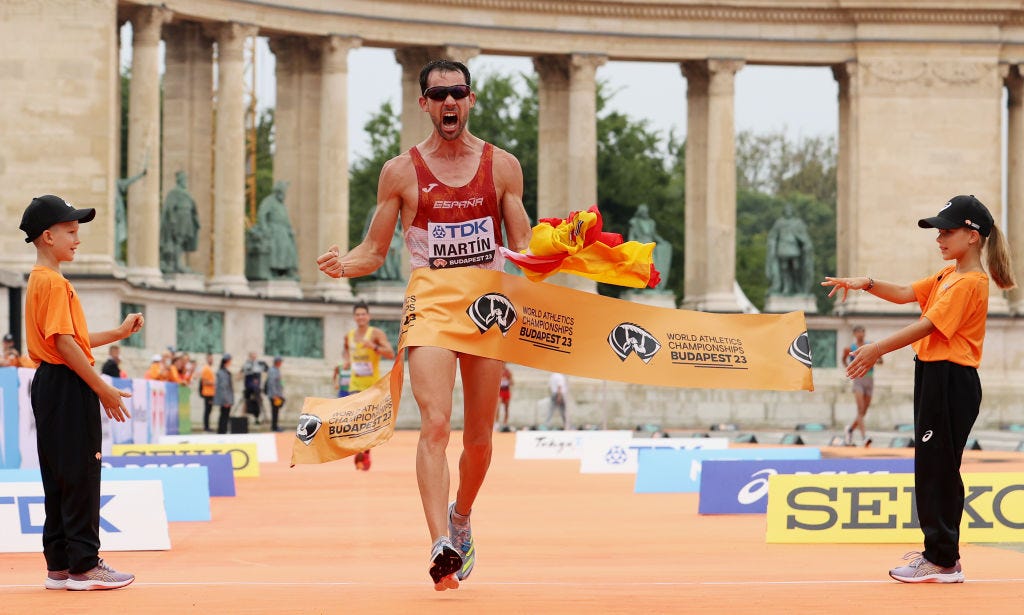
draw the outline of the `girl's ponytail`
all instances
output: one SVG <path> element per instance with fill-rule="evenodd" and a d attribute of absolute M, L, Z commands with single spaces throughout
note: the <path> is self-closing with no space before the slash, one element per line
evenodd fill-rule
<path fill-rule="evenodd" d="M 1000 289 L 1006 290 L 1014 288 L 1016 285 L 1008 246 L 1003 236 L 997 227 L 993 225 L 989 236 L 986 240 L 987 250 L 987 258 L 986 263 L 989 274 Z"/>

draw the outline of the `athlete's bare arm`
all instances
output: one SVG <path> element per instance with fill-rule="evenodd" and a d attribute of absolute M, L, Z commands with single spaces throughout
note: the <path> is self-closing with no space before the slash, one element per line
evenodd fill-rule
<path fill-rule="evenodd" d="M 523 204 L 524 179 L 520 163 L 513 155 L 496 147 L 494 151 L 493 172 L 496 191 L 498 196 L 509 249 L 516 251 L 524 250 L 528 247 L 531 235 L 531 224 Z"/>
<path fill-rule="evenodd" d="M 383 263 L 388 251 L 396 223 L 410 192 L 415 195 L 415 177 L 410 156 L 406 153 L 387 161 L 382 169 L 378 187 L 378 203 L 366 235 L 362 242 L 342 256 L 337 245 L 332 246 L 316 260 L 320 270 L 334 278 L 344 277 L 349 278 L 367 275 L 379 269 Z"/>

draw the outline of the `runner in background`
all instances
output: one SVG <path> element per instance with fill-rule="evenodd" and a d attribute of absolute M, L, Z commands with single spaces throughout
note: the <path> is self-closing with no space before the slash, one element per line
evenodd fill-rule
<path fill-rule="evenodd" d="M 346 336 L 343 351 L 344 364 L 351 366 L 351 372 L 348 389 L 349 393 L 356 393 L 372 386 L 380 377 L 380 358 L 393 359 L 396 355 L 384 332 L 380 329 L 369 325 L 370 319 L 369 307 L 365 302 L 361 301 L 354 305 L 352 313 L 357 326 L 350 330 Z M 370 450 L 355 454 L 354 462 L 357 470 L 369 471 L 371 463 Z"/>

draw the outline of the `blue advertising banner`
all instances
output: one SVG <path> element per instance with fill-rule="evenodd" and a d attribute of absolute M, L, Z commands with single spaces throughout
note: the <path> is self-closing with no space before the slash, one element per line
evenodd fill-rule
<path fill-rule="evenodd" d="M 637 452 L 639 465 L 635 485 L 635 493 L 678 493 L 699 492 L 703 460 L 770 459 L 820 459 L 820 449 L 806 446 L 773 448 L 767 447 L 736 448 L 723 450 L 701 449 L 688 450 L 684 449 L 642 449 Z"/>
<path fill-rule="evenodd" d="M 767 512 L 769 477 L 776 474 L 807 474 L 830 475 L 886 474 L 913 473 L 914 463 L 913 458 L 896 458 L 878 459 L 867 459 L 771 460 L 706 460 L 701 467 L 699 514 L 762 514 Z"/>
<path fill-rule="evenodd" d="M 163 502 L 167 521 L 207 521 L 211 520 L 207 473 L 204 467 L 154 468 L 114 468 L 104 467 L 101 474 L 101 488 L 104 483 L 123 481 L 157 481 L 162 484 Z M 21 470 L 0 470 L 0 482 L 42 482 L 38 469 L 25 469 Z"/>
<path fill-rule="evenodd" d="M 173 467 L 207 467 L 209 495 L 213 497 L 235 496 L 235 484 L 231 454 L 195 455 L 128 456 L 106 456 L 102 462 L 105 467 L 115 467 L 131 468 L 135 467 L 150 468 Z"/>

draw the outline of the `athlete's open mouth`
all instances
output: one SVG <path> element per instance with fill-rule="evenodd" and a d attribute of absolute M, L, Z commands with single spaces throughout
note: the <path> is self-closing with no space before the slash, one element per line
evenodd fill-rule
<path fill-rule="evenodd" d="M 452 112 L 447 112 L 442 115 L 442 124 L 447 127 L 452 127 L 458 124 L 458 117 L 456 113 Z"/>

